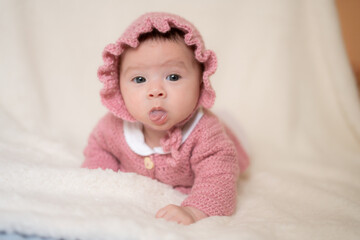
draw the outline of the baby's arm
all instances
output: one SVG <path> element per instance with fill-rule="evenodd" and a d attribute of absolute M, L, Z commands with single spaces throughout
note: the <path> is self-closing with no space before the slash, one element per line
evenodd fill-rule
<path fill-rule="evenodd" d="M 111 141 L 111 138 L 106 140 L 106 137 L 103 135 L 106 135 L 106 129 L 109 128 L 109 123 L 111 124 L 109 117 L 111 117 L 107 115 L 102 119 L 100 120 L 98 124 L 94 129 L 89 138 L 88 144 L 84 150 L 85 159 L 81 167 L 92 169 L 100 168 L 105 169 L 111 169 L 115 171 L 119 171 L 119 161 L 112 155 L 110 150 L 107 145 L 107 141 Z"/>
<path fill-rule="evenodd" d="M 195 177 L 194 183 L 191 192 L 181 205 L 183 207 L 190 206 L 195 208 L 210 216 L 228 216 L 233 214 L 236 208 L 237 196 L 237 182 L 240 171 L 239 156 L 235 146 L 226 133 L 222 125 L 214 118 L 209 118 L 199 131 L 201 131 L 200 137 L 194 149 L 190 161 Z"/>
<path fill-rule="evenodd" d="M 219 150 L 217 154 L 210 156 L 194 166 L 196 178 L 192 191 L 188 197 L 182 204 L 181 206 L 169 205 L 159 210 L 156 215 L 156 218 L 163 218 L 168 221 L 173 221 L 181 224 L 188 225 L 196 222 L 211 215 L 230 215 L 235 211 L 236 197 L 236 182 L 238 175 L 238 168 L 236 156 Z M 214 169 L 213 166 L 219 166 L 219 169 Z M 224 169 L 220 167 L 224 165 Z"/>
<path fill-rule="evenodd" d="M 234 213 L 236 206 L 237 189 L 236 188 L 239 168 L 236 162 L 237 160 L 235 156 L 223 155 L 223 160 L 217 159 L 221 156 L 214 155 L 204 160 L 194 167 L 195 176 L 195 181 L 190 194 L 183 202 L 181 206 L 183 207 L 190 206 L 200 210 L 210 216 L 228 216 Z"/>

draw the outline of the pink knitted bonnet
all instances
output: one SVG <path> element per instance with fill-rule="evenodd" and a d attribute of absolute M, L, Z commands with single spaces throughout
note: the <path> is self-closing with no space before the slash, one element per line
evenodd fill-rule
<path fill-rule="evenodd" d="M 213 51 L 205 49 L 204 43 L 200 34 L 192 24 L 186 20 L 176 15 L 165 13 L 148 13 L 141 16 L 131 24 L 119 39 L 114 43 L 107 45 L 103 52 L 103 59 L 104 63 L 98 70 L 98 76 L 103 85 L 100 93 L 103 104 L 116 116 L 128 121 L 135 121 L 126 108 L 124 101 L 121 95 L 119 83 L 119 62 L 120 56 L 127 47 L 137 48 L 139 44 L 138 38 L 142 34 L 150 32 L 155 29 L 163 33 L 170 31 L 172 28 L 176 28 L 184 32 L 184 43 L 189 46 L 194 46 L 194 56 L 204 67 L 202 78 L 203 83 L 197 107 L 202 106 L 209 109 L 213 104 L 215 99 L 215 93 L 209 81 L 209 76 L 215 72 L 217 65 L 217 60 Z"/>

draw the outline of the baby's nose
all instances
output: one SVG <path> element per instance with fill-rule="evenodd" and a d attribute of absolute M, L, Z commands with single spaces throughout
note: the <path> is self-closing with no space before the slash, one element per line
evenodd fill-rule
<path fill-rule="evenodd" d="M 148 98 L 152 99 L 155 98 L 165 98 L 166 96 L 166 91 L 165 93 L 164 89 L 160 88 L 153 88 L 149 90 L 148 94 Z"/>

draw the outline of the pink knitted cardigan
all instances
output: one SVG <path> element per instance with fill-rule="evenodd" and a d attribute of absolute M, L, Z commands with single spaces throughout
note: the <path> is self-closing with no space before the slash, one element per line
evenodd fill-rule
<path fill-rule="evenodd" d="M 185 142 L 181 144 L 181 139 L 175 143 L 171 143 L 177 147 L 176 155 L 180 160 L 179 164 L 173 165 L 172 161 L 174 157 L 173 153 L 163 154 L 154 154 L 144 157 L 138 155 L 131 150 L 127 144 L 123 131 L 123 121 L 110 113 L 101 119 L 89 138 L 88 146 L 85 148 L 84 153 L 86 158 L 82 166 L 91 169 L 99 168 L 125 172 L 134 172 L 152 178 L 169 185 L 182 192 L 190 195 L 183 201 L 182 206 L 192 206 L 202 211 L 210 216 L 217 215 L 230 215 L 235 211 L 236 203 L 236 185 L 239 173 L 247 167 L 248 163 L 248 159 L 246 154 L 239 143 L 234 137 L 219 121 L 216 116 L 205 110 L 205 113 Z M 153 167 L 149 169 L 144 160 L 148 157 L 152 160 Z"/>
<path fill-rule="evenodd" d="M 186 206 L 194 206 L 209 215 L 229 215 L 234 212 L 236 200 L 236 181 L 240 170 L 245 170 L 249 162 L 246 154 L 234 135 L 221 124 L 216 117 L 207 111 L 185 142 L 181 144 L 181 128 L 200 107 L 209 108 L 213 105 L 215 98 L 215 93 L 211 86 L 209 78 L 216 70 L 217 62 L 214 52 L 206 49 L 202 37 L 196 28 L 188 21 L 176 15 L 165 13 L 148 13 L 141 16 L 131 24 L 121 37 L 116 42 L 106 46 L 103 53 L 104 64 L 98 69 L 98 76 L 103 85 L 100 93 L 102 102 L 111 112 L 102 118 L 90 136 L 88 145 L 84 151 L 85 160 L 82 166 L 89 168 L 109 168 L 115 171 L 134 172 L 156 179 L 173 187 L 189 195 L 181 205 Z M 154 29 L 164 33 L 171 30 L 171 28 L 176 28 L 184 32 L 184 41 L 186 45 L 194 47 L 194 58 L 204 66 L 202 78 L 202 86 L 198 103 L 192 115 L 169 131 L 166 137 L 160 141 L 164 151 L 169 153 L 164 155 L 154 154 L 147 156 L 155 166 L 150 170 L 145 167 L 144 158 L 131 151 L 124 138 L 123 127 L 123 121 L 136 122 L 127 110 L 120 91 L 119 80 L 119 63 L 121 55 L 127 47 L 135 48 L 140 44 L 138 38 L 141 34 L 150 32 Z"/>

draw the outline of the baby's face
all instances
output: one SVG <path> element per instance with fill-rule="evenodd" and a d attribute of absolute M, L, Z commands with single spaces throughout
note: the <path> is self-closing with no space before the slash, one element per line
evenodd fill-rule
<path fill-rule="evenodd" d="M 187 118 L 193 111 L 197 104 L 199 98 L 201 81 L 201 72 L 200 67 L 194 58 L 192 50 L 187 47 L 182 41 L 158 40 L 147 40 L 139 45 L 136 49 L 130 48 L 124 52 L 121 59 L 120 74 L 120 88 L 126 106 L 130 114 L 137 120 L 143 123 L 145 127 L 160 131 L 165 131 Z"/>

